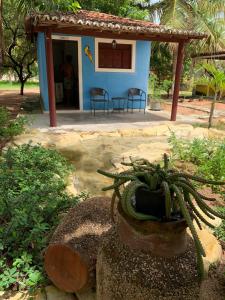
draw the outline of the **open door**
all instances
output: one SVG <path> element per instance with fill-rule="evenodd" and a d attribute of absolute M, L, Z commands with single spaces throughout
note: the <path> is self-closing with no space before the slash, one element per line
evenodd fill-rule
<path fill-rule="evenodd" d="M 78 42 L 69 40 L 61 40 L 53 39 L 53 55 L 54 67 L 55 89 L 56 105 L 56 109 L 71 109 L 80 110 L 79 95 L 79 81 L 78 58 Z"/>

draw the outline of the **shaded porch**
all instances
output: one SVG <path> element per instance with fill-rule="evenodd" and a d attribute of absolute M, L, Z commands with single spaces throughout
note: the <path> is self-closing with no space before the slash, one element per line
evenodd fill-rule
<path fill-rule="evenodd" d="M 30 115 L 31 123 L 30 127 L 34 129 L 39 129 L 45 131 L 51 130 L 60 131 L 66 131 L 70 130 L 77 131 L 85 131 L 89 132 L 98 131 L 111 131 L 127 129 L 140 129 L 148 127 L 155 126 L 162 124 L 170 124 L 170 113 L 167 111 L 151 111 L 147 109 L 145 116 L 143 112 L 125 113 L 113 113 L 105 114 L 102 112 L 97 112 L 95 117 L 89 112 L 75 112 L 67 111 L 57 112 L 57 127 L 53 128 L 49 128 L 49 113 L 41 114 Z M 190 123 L 194 121 L 190 116 L 183 116 L 179 115 L 177 119 L 178 122 L 186 123 Z"/>

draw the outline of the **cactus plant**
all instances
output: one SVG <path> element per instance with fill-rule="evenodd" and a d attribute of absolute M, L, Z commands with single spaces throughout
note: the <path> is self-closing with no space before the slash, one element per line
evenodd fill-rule
<path fill-rule="evenodd" d="M 122 173 L 110 173 L 102 170 L 98 170 L 99 173 L 110 178 L 114 179 L 114 183 L 110 186 L 103 188 L 104 191 L 110 190 L 114 190 L 112 198 L 111 212 L 113 218 L 113 212 L 116 199 L 118 199 L 125 214 L 138 220 L 148 221 L 146 220 L 165 222 L 163 221 L 169 222 L 174 220 L 174 216 L 179 216 L 185 219 L 193 237 L 197 253 L 198 273 L 202 279 L 204 275 L 203 257 L 205 256 L 205 252 L 199 239 L 195 228 L 193 224 L 194 219 L 201 230 L 201 222 L 205 223 L 208 226 L 213 227 L 204 217 L 201 213 L 202 212 L 211 219 L 215 219 L 215 216 L 220 218 L 225 219 L 225 216 L 219 213 L 206 204 L 205 200 L 212 201 L 216 200 L 213 198 L 209 198 L 199 193 L 196 189 L 193 183 L 194 181 L 205 184 L 218 185 L 225 185 L 225 182 L 218 182 L 205 179 L 191 175 L 191 174 L 180 172 L 174 169 L 170 168 L 168 156 L 164 153 L 164 164 L 162 168 L 159 164 L 153 164 L 145 159 L 132 160 L 128 163 L 122 162 L 123 166 L 124 165 L 130 168 Z M 153 191 L 161 190 L 163 196 L 165 208 L 165 215 L 160 218 L 154 215 L 151 215 L 138 212 L 134 207 L 136 193 L 139 188 L 145 188 L 146 190 Z M 148 201 L 152 201 L 150 197 Z M 199 209 L 196 208 L 197 205 Z"/>

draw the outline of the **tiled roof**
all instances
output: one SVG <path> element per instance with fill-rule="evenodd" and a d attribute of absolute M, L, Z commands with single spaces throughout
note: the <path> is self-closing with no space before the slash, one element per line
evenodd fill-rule
<path fill-rule="evenodd" d="M 129 18 L 125 18 L 103 13 L 92 11 L 80 10 L 76 13 L 53 13 L 55 14 L 47 13 L 32 13 L 28 18 L 29 22 L 34 26 L 47 26 L 53 24 L 61 25 L 65 26 L 80 27 L 88 29 L 92 29 L 109 30 L 116 32 L 144 33 L 149 34 L 155 35 L 164 34 L 180 36 L 186 36 L 189 38 L 202 38 L 206 36 L 204 33 L 194 32 L 196 31 L 174 29 L 147 21 L 141 20 L 134 20 Z"/>

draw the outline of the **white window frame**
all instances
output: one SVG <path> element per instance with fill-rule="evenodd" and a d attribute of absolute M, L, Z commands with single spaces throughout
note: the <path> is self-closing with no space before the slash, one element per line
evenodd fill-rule
<path fill-rule="evenodd" d="M 99 47 L 99 43 L 107 43 L 112 44 L 113 39 L 95 38 L 95 72 L 118 72 L 129 73 L 133 73 L 135 72 L 136 54 L 136 41 L 134 40 L 127 40 L 115 39 L 116 43 L 119 44 L 128 44 L 132 46 L 131 49 L 132 52 L 131 57 L 131 68 L 129 69 L 111 68 L 99 68 L 99 50 L 98 52 Z"/>

